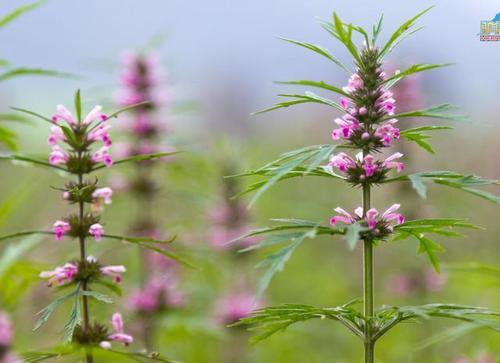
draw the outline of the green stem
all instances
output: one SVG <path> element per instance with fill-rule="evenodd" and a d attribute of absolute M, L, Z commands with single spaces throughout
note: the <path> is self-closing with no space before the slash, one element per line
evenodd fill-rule
<path fill-rule="evenodd" d="M 372 322 L 373 314 L 374 301 L 373 286 L 374 288 L 373 279 L 373 244 L 371 240 L 364 239 L 363 264 L 363 288 L 364 314 L 366 319 L 364 335 L 365 341 L 364 345 L 365 351 L 365 363 L 374 363 L 374 348 L 375 342 L 373 338 Z M 371 198 L 370 194 L 371 194 L 370 186 L 365 184 L 363 187 L 363 214 L 366 218 L 366 213 L 370 208 Z"/>
<path fill-rule="evenodd" d="M 86 333 L 88 333 L 90 328 L 90 316 L 88 302 L 88 298 L 86 295 L 82 295 L 83 317 L 83 328 Z M 81 230 L 80 233 L 79 239 L 80 255 L 80 259 L 83 264 L 86 259 L 85 236 Z M 79 203 L 79 217 L 80 227 L 83 223 L 84 215 L 84 202 L 80 200 Z M 91 352 L 87 351 L 86 354 L 86 363 L 93 363 L 93 357 Z M 78 179 L 79 187 L 81 187 L 83 182 L 83 175 L 78 173 Z M 82 290 L 85 291 L 87 290 L 87 281 L 84 280 L 82 283 Z M 81 158 L 81 153 L 78 153 L 79 158 Z"/>

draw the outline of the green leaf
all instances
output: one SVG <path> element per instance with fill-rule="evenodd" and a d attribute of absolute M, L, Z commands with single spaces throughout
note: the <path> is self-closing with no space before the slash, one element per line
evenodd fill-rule
<path fill-rule="evenodd" d="M 116 111 L 109 115 L 108 114 L 108 119 L 118 117 L 119 114 L 145 106 L 149 105 L 152 103 L 149 101 L 145 101 L 125 107 Z"/>
<path fill-rule="evenodd" d="M 156 159 L 177 154 L 183 152 L 181 151 L 175 151 L 171 152 L 162 152 L 147 154 L 138 155 L 129 157 L 114 161 L 112 165 L 117 165 L 130 162 L 137 162 Z M 106 167 L 106 166 L 102 164 L 94 167 L 93 167 L 92 171 L 102 169 Z"/>
<path fill-rule="evenodd" d="M 312 92 L 306 91 L 304 95 L 298 94 L 279 94 L 280 97 L 295 98 L 294 100 L 290 101 L 281 102 L 271 107 L 258 111 L 252 114 L 259 114 L 275 110 L 281 108 L 285 108 L 290 106 L 303 103 L 317 103 L 326 105 L 334 108 L 342 112 L 346 111 L 337 103 L 333 101 L 315 94 Z"/>
<path fill-rule="evenodd" d="M 384 15 L 382 13 L 377 24 L 372 27 L 372 47 L 375 47 L 377 39 L 382 29 L 383 19 Z"/>
<path fill-rule="evenodd" d="M 17 141 L 17 137 L 15 133 L 8 129 L 3 127 L 0 127 L 0 143 L 4 145 L 7 148 L 12 151 L 17 151 L 18 149 Z"/>
<path fill-rule="evenodd" d="M 258 332 L 251 339 L 251 343 L 257 343 L 281 331 L 285 331 L 288 327 L 296 323 L 314 319 L 339 321 L 347 327 L 358 336 L 361 337 L 363 329 L 362 324 L 364 320 L 361 314 L 351 307 L 352 302 L 341 306 L 330 308 L 319 308 L 307 305 L 287 304 L 272 306 L 254 310 L 249 317 L 245 318 L 234 324 L 232 326 L 248 325 L 250 331 Z"/>
<path fill-rule="evenodd" d="M 37 314 L 39 318 L 33 330 L 37 330 L 44 324 L 45 324 L 56 309 L 70 299 L 74 297 L 78 297 L 80 289 L 79 286 L 77 289 L 67 294 L 60 297 L 55 300 L 50 304 L 39 312 Z"/>
<path fill-rule="evenodd" d="M 473 224 L 467 223 L 462 219 L 443 219 L 421 219 L 405 222 L 394 227 L 395 235 L 395 239 L 399 239 L 411 236 L 419 242 L 418 252 L 426 254 L 430 262 L 436 271 L 440 272 L 440 266 L 438 257 L 438 253 L 443 252 L 444 248 L 436 242 L 427 237 L 428 234 L 433 234 L 442 235 L 450 237 L 460 237 L 463 235 L 453 230 L 457 228 L 479 229 L 479 227 Z"/>
<path fill-rule="evenodd" d="M 500 183 L 498 180 L 487 179 L 474 175 L 466 175 L 449 171 L 433 171 L 431 172 L 423 172 L 401 176 L 394 178 L 385 180 L 384 183 L 399 181 L 411 181 L 412 185 L 421 197 L 425 199 L 427 189 L 425 184 L 430 182 L 454 188 L 490 201 L 500 205 L 500 197 L 494 194 L 475 188 L 479 186 L 494 185 L 499 185 Z"/>
<path fill-rule="evenodd" d="M 26 4 L 18 7 L 14 10 L 5 16 L 1 18 L 0 19 L 0 28 L 3 27 L 17 18 L 22 15 L 37 8 L 39 6 L 45 2 L 46 1 L 38 1 L 32 3 Z"/>
<path fill-rule="evenodd" d="M 359 223 L 354 223 L 347 226 L 346 227 L 346 231 L 344 237 L 344 241 L 345 239 L 347 243 L 350 250 L 354 250 L 357 244 L 360 239 L 360 232 L 362 232 L 368 230 L 368 228 L 364 227 Z"/>
<path fill-rule="evenodd" d="M 393 49 L 394 45 L 398 43 L 401 39 L 410 34 L 415 33 L 411 29 L 417 20 L 423 15 L 433 8 L 432 6 L 419 13 L 405 22 L 393 33 L 389 40 L 380 51 L 379 56 L 381 58 L 383 57 Z"/>
<path fill-rule="evenodd" d="M 378 332 L 374 335 L 374 339 L 377 340 L 393 327 L 399 323 L 404 321 L 427 320 L 433 317 L 437 317 L 458 320 L 462 322 L 466 322 L 472 324 L 476 327 L 481 327 L 490 329 L 500 333 L 500 313 L 486 308 L 463 305 L 451 304 L 426 304 L 428 305 L 396 307 L 385 307 L 379 310 L 375 316 L 375 324 L 379 326 Z"/>
<path fill-rule="evenodd" d="M 38 68 L 28 68 L 22 67 L 24 68 L 17 68 L 11 69 L 5 72 L 0 74 L 0 82 L 7 80 L 14 77 L 23 76 L 49 76 L 54 77 L 71 78 L 75 78 L 75 75 L 69 73 L 59 72 L 57 71 Z"/>
<path fill-rule="evenodd" d="M 98 301 L 108 304 L 112 304 L 113 302 L 113 300 L 108 296 L 99 292 L 90 290 L 81 290 L 80 293 L 80 295 L 90 297 Z"/>
<path fill-rule="evenodd" d="M 411 66 L 407 69 L 398 73 L 396 73 L 392 76 L 384 80 L 383 84 L 385 84 L 385 88 L 390 88 L 400 80 L 416 73 L 422 72 L 428 70 L 455 65 L 452 63 L 447 63 L 443 64 L 416 64 Z"/>
<path fill-rule="evenodd" d="M 342 89 L 326 83 L 322 81 L 302 80 L 299 80 L 295 81 L 281 81 L 275 82 L 279 84 L 292 85 L 301 85 L 314 87 L 319 88 L 326 90 L 331 91 L 346 97 L 351 98 L 351 95 L 343 91 Z"/>
<path fill-rule="evenodd" d="M 0 154 L 0 160 L 8 160 L 15 161 L 24 162 L 40 166 L 46 167 L 63 171 L 67 172 L 67 170 L 63 167 L 57 165 L 53 165 L 46 161 L 41 160 L 25 156 L 12 154 Z"/>
<path fill-rule="evenodd" d="M 3 113 L 1 114 L 0 115 L 0 121 L 9 121 L 13 122 L 26 123 L 30 121 L 26 118 L 20 115 L 13 113 Z"/>
<path fill-rule="evenodd" d="M 37 234 L 54 235 L 54 233 L 53 232 L 45 231 L 35 230 L 33 231 L 26 231 L 18 232 L 2 236 L 0 236 L 0 241 L 21 237 L 31 235 Z"/>
<path fill-rule="evenodd" d="M 122 296 L 123 295 L 123 291 L 121 287 L 117 284 L 103 279 L 97 279 L 99 280 L 95 280 L 93 283 L 104 286 L 105 287 L 114 293 L 118 296 Z"/>
<path fill-rule="evenodd" d="M 420 127 L 408 129 L 401 132 L 401 136 L 409 141 L 413 141 L 423 148 L 425 150 L 432 154 L 435 153 L 432 147 L 426 140 L 432 137 L 424 132 L 427 131 L 448 130 L 453 128 L 452 127 L 444 126 L 423 126 L 425 127 Z"/>
<path fill-rule="evenodd" d="M 81 317 L 81 310 L 80 299 L 79 294 L 75 295 L 73 304 L 69 319 L 65 324 L 63 332 L 63 342 L 71 342 L 73 337 L 74 331 L 77 325 L 81 323 L 82 318 Z"/>
<path fill-rule="evenodd" d="M 440 104 L 442 105 L 434 106 L 429 108 L 412 111 L 400 113 L 383 119 L 383 120 L 387 120 L 393 118 L 401 119 L 402 118 L 420 118 L 418 117 L 426 118 L 430 118 L 450 120 L 454 120 L 463 121 L 467 119 L 465 115 L 445 113 L 448 111 L 457 109 L 451 105 L 447 104 Z"/>
<path fill-rule="evenodd" d="M 354 29 L 353 25 L 349 24 L 344 24 L 340 19 L 334 11 L 333 16 L 333 22 L 320 21 L 320 25 L 328 32 L 340 41 L 346 48 L 357 62 L 360 63 L 360 57 L 358 53 L 357 49 L 352 40 L 352 30 Z M 357 27 L 357 31 L 362 28 Z"/>
<path fill-rule="evenodd" d="M 132 237 L 113 235 L 107 234 L 103 234 L 103 237 L 122 241 L 123 242 L 134 244 L 142 248 L 145 248 L 154 251 L 178 262 L 188 267 L 197 269 L 195 265 L 187 259 L 171 250 L 154 246 L 153 244 L 167 244 L 173 242 L 177 236 L 173 236 L 171 239 L 165 240 L 157 240 L 150 238 L 144 237 Z"/>
<path fill-rule="evenodd" d="M 78 89 L 75 93 L 74 100 L 75 108 L 77 116 L 77 119 L 79 123 L 82 121 L 82 109 L 81 96 L 80 89 Z"/>
<path fill-rule="evenodd" d="M 51 119 L 44 116 L 33 111 L 28 110 L 26 109 L 15 107 L 10 107 L 10 109 L 25 113 L 38 118 L 52 125 L 54 124 L 52 120 Z"/>
<path fill-rule="evenodd" d="M 335 145 L 316 145 L 303 148 L 282 154 L 278 159 L 261 167 L 261 168 L 238 175 L 239 176 L 257 175 L 270 177 L 266 181 L 257 183 L 249 187 L 251 190 L 256 192 L 249 204 L 249 208 L 273 185 L 277 182 L 293 176 L 314 174 L 317 167 L 325 160 L 329 157 L 336 147 Z M 248 190 L 241 193 L 242 194 L 248 192 Z M 296 172 L 300 169 L 300 173 Z M 304 167 L 300 168 L 302 164 Z"/>
<path fill-rule="evenodd" d="M 336 58 L 326 49 L 318 45 L 313 44 L 284 38 L 279 38 L 281 39 L 288 42 L 292 43 L 313 51 L 318 54 L 319 54 L 335 63 L 337 65 L 341 68 L 348 74 L 352 73 L 351 72 L 348 67 L 347 67 L 343 64 Z"/>

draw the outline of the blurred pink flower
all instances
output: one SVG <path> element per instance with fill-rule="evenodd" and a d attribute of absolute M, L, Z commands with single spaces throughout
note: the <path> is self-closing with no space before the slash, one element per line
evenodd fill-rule
<path fill-rule="evenodd" d="M 7 347 L 11 344 L 13 337 L 13 330 L 11 322 L 7 314 L 1 311 L 0 312 L 0 347 L 5 346 L 3 347 Z"/>
<path fill-rule="evenodd" d="M 221 297 L 216 303 L 215 312 L 216 321 L 220 324 L 224 326 L 234 323 L 250 315 L 251 311 L 259 308 L 263 306 L 263 301 L 255 301 L 255 296 L 248 292 L 237 292 L 235 293 L 230 293 Z"/>
<path fill-rule="evenodd" d="M 57 267 L 51 271 L 42 271 L 39 276 L 44 279 L 48 279 L 48 286 L 50 287 L 55 284 L 61 286 L 72 281 L 74 276 L 78 273 L 78 267 L 74 264 L 70 263 L 66 263 L 63 267 Z"/>
<path fill-rule="evenodd" d="M 153 312 L 161 310 L 176 308 L 182 307 L 186 302 L 186 297 L 178 288 L 178 283 L 176 277 L 172 275 L 163 275 L 165 276 L 151 278 L 145 285 L 143 288 L 135 290 L 131 295 L 128 304 L 132 310 L 143 312 Z"/>
<path fill-rule="evenodd" d="M 110 349 L 111 345 L 110 341 L 122 343 L 127 346 L 133 342 L 133 338 L 131 335 L 124 333 L 122 315 L 119 313 L 114 313 L 111 321 L 114 329 L 114 333 L 110 334 L 107 338 L 108 340 L 100 342 L 101 348 L 106 349 Z"/>
<path fill-rule="evenodd" d="M 96 224 L 91 225 L 89 229 L 89 234 L 93 236 L 97 242 L 100 241 L 104 232 L 104 228 L 100 224 L 96 223 Z"/>
<path fill-rule="evenodd" d="M 64 234 L 70 231 L 71 229 L 70 225 L 66 222 L 61 220 L 59 220 L 54 223 L 52 231 L 54 232 L 56 241 L 57 240 L 61 240 Z"/>

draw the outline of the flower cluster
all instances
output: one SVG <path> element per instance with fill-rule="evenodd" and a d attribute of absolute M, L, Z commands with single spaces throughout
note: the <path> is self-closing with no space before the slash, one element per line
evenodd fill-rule
<path fill-rule="evenodd" d="M 104 266 L 100 265 L 96 258 L 92 256 L 87 256 L 86 261 L 82 262 L 81 261 L 69 262 L 50 271 L 43 271 L 40 273 L 40 277 L 48 280 L 48 286 L 50 287 L 54 285 L 59 286 L 65 285 L 74 282 L 79 282 L 83 281 L 90 282 L 99 280 L 103 276 L 112 277 L 115 283 L 121 283 L 122 279 L 121 274 L 127 271 L 123 265 L 114 265 Z"/>
<path fill-rule="evenodd" d="M 1 311 L 0 312 L 0 363 L 21 363 L 21 361 L 11 350 L 11 346 L 13 338 L 13 330 L 11 322 L 7 314 Z"/>
<path fill-rule="evenodd" d="M 403 171 L 405 167 L 401 159 L 404 154 L 397 152 L 385 158 L 377 158 L 376 153 L 389 146 L 400 137 L 399 129 L 395 126 L 398 120 L 395 118 L 396 102 L 391 91 L 385 88 L 387 78 L 380 65 L 378 50 L 374 48 L 368 47 L 361 51 L 357 71 L 349 78 L 347 86 L 343 88 L 344 96 L 340 100 L 340 105 L 346 112 L 342 117 L 335 119 L 335 123 L 340 127 L 333 130 L 332 135 L 333 140 L 345 139 L 347 148 L 362 150 L 354 157 L 342 152 L 331 156 L 329 163 L 325 168 L 333 172 L 332 168 L 337 168 L 340 173 L 344 174 L 347 181 L 354 185 L 362 185 L 364 189 L 369 190 L 370 186 L 384 181 L 392 168 L 399 173 Z M 374 208 L 365 210 L 361 207 L 357 208 L 352 216 L 340 207 L 334 210 L 340 215 L 332 217 L 330 221 L 333 226 L 340 222 L 346 224 L 358 223 L 366 229 L 359 234 L 362 239 L 374 241 L 386 239 L 393 230 L 392 222 L 403 223 L 404 219 L 401 215 L 394 212 L 400 208 L 399 204 L 394 204 L 385 212 L 381 214 Z"/>
<path fill-rule="evenodd" d="M 126 347 L 134 341 L 133 336 L 124 332 L 123 320 L 121 313 L 116 313 L 112 315 L 111 321 L 113 328 L 113 332 L 110 332 L 106 326 L 97 323 L 90 325 L 86 332 L 79 324 L 76 328 L 73 337 L 73 342 L 78 344 L 87 345 L 98 345 L 104 349 L 111 349 L 111 342 L 123 343 Z"/>
<path fill-rule="evenodd" d="M 395 212 L 400 208 L 400 204 L 394 204 L 383 213 L 381 215 L 378 210 L 374 208 L 369 209 L 364 217 L 362 207 L 355 208 L 353 215 L 352 215 L 340 207 L 335 208 L 335 211 L 339 214 L 330 218 L 330 223 L 335 226 L 340 222 L 346 224 L 360 223 L 361 226 L 366 228 L 367 230 L 361 232 L 360 235 L 362 239 L 373 240 L 382 240 L 393 232 L 393 223 L 396 225 L 404 222 L 404 217 L 400 214 Z"/>
<path fill-rule="evenodd" d="M 390 169 L 395 169 L 398 173 L 404 170 L 404 163 L 397 161 L 404 155 L 399 152 L 395 153 L 383 160 L 376 160 L 374 156 L 370 154 L 363 155 L 362 151 L 356 155 L 355 160 L 346 153 L 341 153 L 331 156 L 328 166 L 337 168 L 342 173 L 346 174 L 348 181 L 353 184 L 364 183 L 376 184 L 385 178 Z"/>
<path fill-rule="evenodd" d="M 173 275 L 170 275 L 163 278 L 157 277 L 150 278 L 144 286 L 136 290 L 131 294 L 129 302 L 130 308 L 138 312 L 145 313 L 149 313 L 168 310 L 182 307 L 186 302 L 186 297 L 179 289 L 177 276 Z"/>
<path fill-rule="evenodd" d="M 128 52 L 122 56 L 122 65 L 119 80 L 121 87 L 117 99 L 118 104 L 125 107 L 142 102 L 147 102 L 147 104 L 137 108 L 132 116 L 123 120 L 122 124 L 135 138 L 132 143 L 122 144 L 120 148 L 121 153 L 125 155 L 133 155 L 146 152 L 151 153 L 157 151 L 157 148 L 152 141 L 158 138 L 166 129 L 166 116 L 158 114 L 159 109 L 167 103 L 166 91 L 163 86 L 164 82 L 164 77 L 163 72 L 160 66 L 159 58 L 153 54 L 141 54 L 132 52 Z"/>
<path fill-rule="evenodd" d="M 52 146 L 52 151 L 49 157 L 50 164 L 55 165 L 63 164 L 67 166 L 68 171 L 76 174 L 77 172 L 88 173 L 91 171 L 95 164 L 102 163 L 107 167 L 111 166 L 113 162 L 109 153 L 109 149 L 112 143 L 108 132 L 111 126 L 108 122 L 108 116 L 102 112 L 102 106 L 95 106 L 89 114 L 82 120 L 76 119 L 68 109 L 63 105 L 58 105 L 56 114 L 52 116 L 53 125 L 48 140 L 48 144 Z M 91 146 L 96 142 L 102 142 L 103 145 L 95 151 L 91 152 Z M 58 145 L 59 140 L 69 146 L 69 150 L 64 149 Z"/>

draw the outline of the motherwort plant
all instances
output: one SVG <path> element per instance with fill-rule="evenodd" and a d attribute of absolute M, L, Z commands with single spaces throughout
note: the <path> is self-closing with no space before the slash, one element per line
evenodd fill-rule
<path fill-rule="evenodd" d="M 122 57 L 119 79 L 120 87 L 117 101 L 121 107 L 128 107 L 141 102 L 148 102 L 141 106 L 137 107 L 124 118 L 120 124 L 128 139 L 120 146 L 123 156 L 129 157 L 166 149 L 163 138 L 168 130 L 168 116 L 165 111 L 168 101 L 165 85 L 165 77 L 158 58 L 153 52 L 126 52 Z M 153 346 L 156 322 L 161 314 L 178 308 L 184 305 L 186 301 L 184 294 L 179 289 L 179 265 L 154 252 L 139 249 L 139 285 L 130 297 L 128 306 L 139 315 L 144 345 L 149 348 Z M 126 179 L 122 186 L 131 196 L 135 197 L 137 214 L 130 230 L 131 234 L 160 238 L 163 232 L 155 212 L 155 208 L 161 188 L 154 173 L 168 160 L 155 160 L 137 161 L 134 165 L 133 175 Z"/>
<path fill-rule="evenodd" d="M 22 161 L 56 170 L 68 177 L 64 186 L 56 189 L 68 204 L 75 206 L 74 213 L 55 221 L 51 231 L 29 231 L 17 233 L 0 238 L 0 240 L 39 233 L 53 235 L 56 242 L 55 249 L 66 239 L 76 241 L 75 248 L 79 255 L 50 271 L 42 271 L 40 277 L 47 280 L 47 286 L 56 288 L 61 295 L 45 308 L 38 313 L 39 318 L 34 330 L 39 328 L 48 320 L 55 310 L 66 302 L 72 301 L 71 312 L 63 330 L 63 339 L 67 344 L 63 352 L 55 351 L 53 356 L 83 352 L 87 363 L 94 362 L 94 357 L 104 350 L 117 354 L 129 354 L 113 350 L 112 343 L 121 343 L 127 346 L 133 342 L 133 337 L 126 333 L 121 314 L 116 312 L 110 319 L 112 328 L 93 319 L 91 301 L 108 304 L 113 302 L 111 298 L 97 289 L 101 287 L 120 294 L 119 285 L 126 270 L 124 265 L 109 265 L 87 253 L 90 243 L 104 243 L 100 240 L 109 239 L 129 243 L 158 252 L 168 257 L 176 259 L 177 255 L 170 250 L 163 249 L 159 245 L 173 241 L 173 238 L 166 240 L 158 240 L 148 237 L 124 237 L 106 233 L 102 219 L 103 206 L 111 204 L 113 192 L 111 188 L 100 186 L 98 178 L 94 174 L 98 171 L 122 163 L 153 159 L 172 154 L 163 152 L 133 156 L 118 160 L 113 160 L 110 153 L 112 143 L 109 132 L 112 126 L 112 119 L 122 112 L 133 108 L 145 106 L 137 104 L 108 115 L 103 113 L 101 106 L 96 106 L 83 118 L 80 94 L 79 90 L 75 96 L 75 116 L 63 105 L 57 105 L 57 111 L 50 119 L 31 111 L 14 108 L 50 123 L 51 127 L 48 143 L 52 149 L 48 161 L 17 155 L 0 155 L 1 159 Z M 27 354 L 26 360 L 37 359 L 40 355 L 36 352 Z M 144 358 L 160 359 L 156 354 L 151 356 L 144 354 Z M 51 353 L 44 352 L 45 356 L 51 357 Z"/>
<path fill-rule="evenodd" d="M 409 182 L 421 196 L 425 196 L 427 183 L 432 183 L 460 190 L 500 204 L 500 198 L 476 187 L 499 182 L 475 176 L 446 171 L 436 171 L 404 174 L 404 155 L 398 151 L 386 154 L 385 150 L 401 139 L 412 141 L 429 151 L 428 132 L 449 127 L 431 125 L 404 129 L 404 121 L 410 118 L 453 120 L 459 117 L 448 113 L 452 107 L 446 104 L 423 109 L 400 112 L 391 89 L 397 82 L 415 73 L 441 67 L 447 64 L 417 64 L 393 74 L 386 74 L 383 69 L 384 59 L 398 43 L 418 30 L 414 28 L 415 21 L 430 9 L 427 9 L 404 23 L 393 33 L 384 45 L 377 42 L 382 26 L 382 18 L 369 32 L 359 26 L 343 23 L 334 12 L 332 22 L 326 21 L 320 23 L 324 29 L 343 44 L 353 58 L 355 67 L 354 73 L 324 48 L 313 44 L 292 40 L 287 41 L 310 50 L 328 59 L 348 73 L 349 77 L 346 87 L 337 87 L 324 82 L 304 80 L 283 83 L 317 88 L 340 95 L 339 102 L 309 91 L 304 94 L 282 94 L 287 100 L 267 109 L 263 112 L 305 103 L 318 103 L 339 111 L 342 115 L 334 120 L 335 126 L 331 134 L 334 144 L 311 146 L 283 154 L 280 158 L 260 168 L 243 174 L 265 178 L 253 184 L 246 191 L 256 191 L 254 201 L 273 184 L 286 179 L 303 176 L 314 176 L 347 183 L 360 190 L 361 206 L 354 208 L 336 207 L 329 224 L 293 219 L 279 219 L 279 225 L 254 231 L 242 237 L 262 235 L 267 237 L 257 245 L 261 247 L 286 245 L 265 259 L 263 265 L 267 267 L 257 293 L 262 294 L 276 272 L 281 270 L 296 248 L 307 239 L 323 235 L 341 235 L 353 250 L 361 240 L 363 251 L 363 312 L 355 308 L 356 302 L 349 302 L 341 306 L 322 308 L 312 306 L 288 304 L 257 309 L 252 316 L 241 320 L 238 325 L 247 324 L 258 333 L 254 340 L 262 340 L 297 322 L 315 318 L 335 320 L 343 324 L 364 343 L 365 362 L 374 363 L 375 344 L 382 336 L 401 322 L 432 317 L 450 318 L 500 330 L 500 322 L 494 319 L 500 314 L 483 308 L 451 304 L 430 304 L 418 306 L 386 307 L 375 309 L 374 296 L 374 264 L 373 251 L 375 247 L 393 240 L 414 239 L 418 244 L 418 252 L 426 255 L 435 269 L 439 271 L 438 253 L 444 249 L 431 235 L 456 237 L 461 235 L 455 229 L 476 227 L 462 220 L 449 218 L 405 220 L 400 203 L 388 203 L 381 209 L 372 205 L 372 195 L 380 187 Z M 360 35 L 364 41 L 362 46 L 355 45 L 352 35 Z M 328 159 L 328 165 L 320 165 Z"/>

